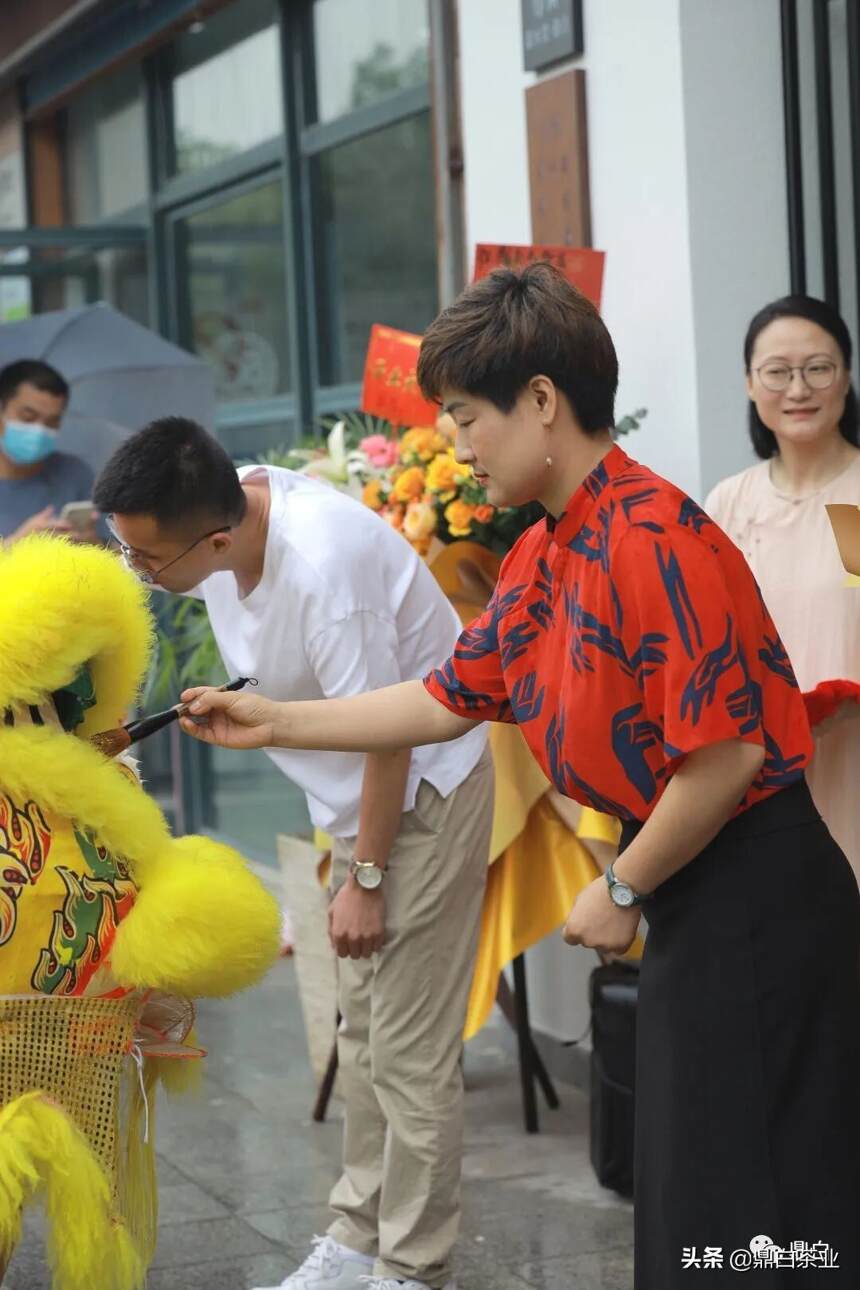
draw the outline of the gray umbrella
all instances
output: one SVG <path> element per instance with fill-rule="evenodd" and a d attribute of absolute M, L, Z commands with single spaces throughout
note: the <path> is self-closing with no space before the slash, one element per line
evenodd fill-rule
<path fill-rule="evenodd" d="M 70 406 L 63 423 L 58 446 L 86 460 L 97 472 L 121 440 L 153 419 L 170 415 L 187 416 L 213 430 L 215 410 L 214 377 L 210 365 L 138 324 L 104 302 L 72 309 L 45 313 L 23 321 L 0 326 L 0 367 L 22 359 L 43 359 L 61 372 L 71 387 Z"/>

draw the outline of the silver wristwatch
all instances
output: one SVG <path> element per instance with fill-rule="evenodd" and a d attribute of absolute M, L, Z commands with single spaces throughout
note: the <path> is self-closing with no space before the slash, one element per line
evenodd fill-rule
<path fill-rule="evenodd" d="M 365 890 L 374 890 L 380 887 L 383 881 L 384 873 L 384 868 L 372 861 L 360 861 L 353 858 L 349 866 L 349 872 L 355 879 L 358 885 Z"/>
<path fill-rule="evenodd" d="M 605 871 L 605 875 L 612 901 L 620 908 L 630 908 L 644 903 L 647 898 L 639 893 L 631 886 L 615 877 L 613 865 L 611 862 Z"/>

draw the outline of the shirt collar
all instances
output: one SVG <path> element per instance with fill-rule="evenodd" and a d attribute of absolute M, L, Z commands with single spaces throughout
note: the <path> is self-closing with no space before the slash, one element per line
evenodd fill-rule
<path fill-rule="evenodd" d="M 613 444 L 607 453 L 572 495 L 567 504 L 563 513 L 557 518 L 547 515 L 547 530 L 557 546 L 567 546 L 576 538 L 589 516 L 598 499 L 611 480 L 634 463 L 617 444 Z"/>

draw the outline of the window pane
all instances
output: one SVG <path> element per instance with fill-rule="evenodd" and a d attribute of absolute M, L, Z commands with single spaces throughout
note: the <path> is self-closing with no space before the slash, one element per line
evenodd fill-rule
<path fill-rule="evenodd" d="M 371 323 L 378 322 L 416 332 L 423 331 L 437 311 L 434 191 L 429 114 L 424 113 L 320 155 L 315 161 L 317 193 L 316 244 L 319 318 L 318 323 L 320 378 L 323 385 L 347 384 L 361 378 Z"/>
<path fill-rule="evenodd" d="M 317 120 L 325 121 L 378 101 L 393 92 L 426 83 L 428 79 L 429 39 L 427 0 L 315 0 L 313 8 Z"/>
<path fill-rule="evenodd" d="M 285 416 L 280 420 L 243 425 L 216 425 L 217 437 L 236 463 L 242 465 L 257 461 L 263 456 L 274 465 L 283 465 L 282 457 L 286 457 L 297 437 L 296 422 L 291 416 Z"/>
<path fill-rule="evenodd" d="M 103 300 L 144 326 L 150 323 L 146 250 L 143 246 L 102 249 L 96 251 L 84 249 L 41 248 L 31 253 L 29 259 L 33 312 L 38 313 L 90 304 Z"/>
<path fill-rule="evenodd" d="M 90 223 L 122 212 L 143 202 L 147 196 L 146 125 L 142 81 L 139 67 L 127 68 L 104 77 L 69 103 L 66 116 L 65 174 L 69 223 Z"/>
<path fill-rule="evenodd" d="M 173 112 L 175 170 L 179 172 L 196 171 L 226 159 L 280 134 L 283 128 L 280 50 L 275 8 L 272 0 L 241 0 L 209 19 L 201 32 L 182 36 L 174 47 Z"/>
<path fill-rule="evenodd" d="M 269 398 L 289 390 L 290 382 L 281 183 L 277 181 L 264 185 L 178 222 L 179 282 L 183 292 L 183 342 L 211 362 L 215 370 L 217 397 L 226 402 Z"/>

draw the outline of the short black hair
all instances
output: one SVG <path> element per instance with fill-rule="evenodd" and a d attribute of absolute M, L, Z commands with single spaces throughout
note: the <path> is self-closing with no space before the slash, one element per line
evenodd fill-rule
<path fill-rule="evenodd" d="M 30 384 L 40 391 L 68 401 L 70 394 L 70 387 L 62 375 L 50 365 L 40 360 L 31 359 L 13 362 L 0 370 L 0 406 L 4 406 L 17 392 L 23 384 Z"/>
<path fill-rule="evenodd" d="M 614 426 L 614 404 L 618 381 L 618 362 L 612 339 L 595 306 L 548 263 L 538 262 L 519 270 L 500 268 L 470 286 L 434 320 L 423 337 L 416 374 L 424 396 L 437 402 L 445 387 L 488 399 L 503 412 L 509 412 L 532 377 L 547 375 L 568 400 L 581 428 L 589 434 Z"/>
<path fill-rule="evenodd" d="M 134 434 L 117 449 L 103 469 L 95 484 L 93 498 L 95 507 L 106 514 L 149 515 L 164 527 L 184 529 L 202 519 L 217 524 L 237 525 L 245 515 L 246 501 L 234 464 L 222 445 L 194 421 L 180 417 L 166 417 L 153 422 Z"/>
<path fill-rule="evenodd" d="M 772 322 L 784 318 L 801 318 L 816 324 L 830 335 L 839 345 L 847 371 L 851 371 L 852 343 L 848 328 L 838 311 L 822 300 L 804 295 L 790 295 L 775 300 L 760 310 L 750 322 L 744 342 L 744 360 L 746 372 L 750 373 L 753 350 L 759 334 Z M 775 435 L 761 420 L 754 402 L 749 400 L 748 427 L 754 451 L 764 461 L 778 454 L 778 445 Z M 839 423 L 839 430 L 845 440 L 856 446 L 860 446 L 860 426 L 856 393 L 851 384 L 846 396 L 844 411 Z"/>

